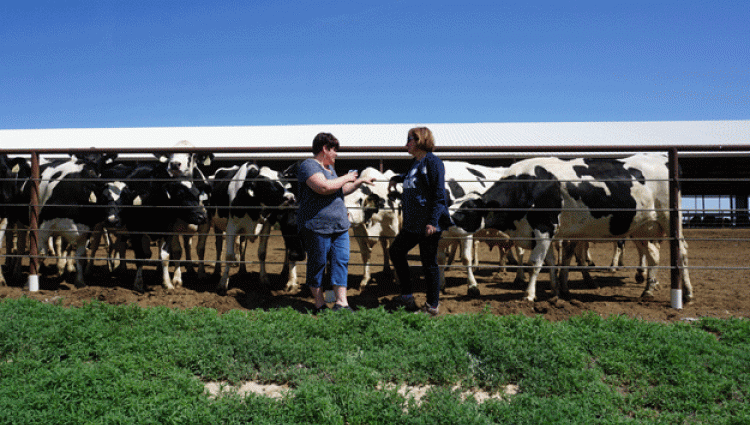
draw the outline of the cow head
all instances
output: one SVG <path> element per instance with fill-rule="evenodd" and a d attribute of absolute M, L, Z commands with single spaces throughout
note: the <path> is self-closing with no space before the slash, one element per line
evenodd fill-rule
<path fill-rule="evenodd" d="M 169 181 L 164 184 L 163 189 L 167 207 L 173 207 L 175 210 L 175 218 L 182 220 L 188 224 L 191 231 L 197 231 L 197 226 L 206 222 L 208 218 L 205 207 L 203 206 L 204 198 L 202 198 L 201 192 L 191 180 L 181 179 L 182 180 Z"/>
<path fill-rule="evenodd" d="M 118 155 L 117 153 L 84 152 L 86 153 L 78 153 L 72 156 L 74 157 L 76 162 L 83 165 L 85 170 L 94 177 L 99 177 L 106 166 L 114 162 Z"/>
<path fill-rule="evenodd" d="M 169 154 L 156 154 L 155 156 L 164 164 L 169 175 L 173 177 L 192 177 L 195 169 L 199 166 L 208 167 L 215 156 L 211 153 L 177 152 Z M 185 140 L 179 142 L 174 146 L 177 148 L 192 148 L 196 147 L 189 142 Z"/>
<path fill-rule="evenodd" d="M 481 199 L 469 199 L 458 204 L 456 209 L 452 212 L 451 217 L 455 225 L 467 232 L 473 233 L 484 227 L 484 218 L 487 214 L 484 201 Z"/>

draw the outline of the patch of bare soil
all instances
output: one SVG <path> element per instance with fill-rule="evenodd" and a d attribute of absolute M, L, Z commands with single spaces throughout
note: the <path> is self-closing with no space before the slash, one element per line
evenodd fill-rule
<path fill-rule="evenodd" d="M 650 321 L 668 322 L 707 317 L 750 317 L 750 273 L 745 269 L 750 263 L 750 230 L 688 230 L 690 275 L 695 291 L 695 301 L 678 310 L 671 307 L 669 269 L 658 270 L 660 285 L 653 300 L 640 299 L 644 286 L 635 282 L 636 251 L 629 242 L 625 249 L 625 269 L 611 273 L 602 267 L 591 272 L 599 287 L 590 288 L 583 284 L 580 273 L 570 272 L 571 299 L 561 300 L 551 298 L 548 273 L 540 274 L 537 290 L 538 301 L 524 301 L 524 287 L 515 286 L 513 270 L 502 271 L 497 268 L 497 252 L 491 252 L 483 244 L 480 249 L 480 269 L 475 272 L 481 293 L 479 297 L 467 297 L 465 270 L 458 266 L 446 271 L 446 291 L 441 300 L 441 314 L 454 314 L 486 311 L 496 315 L 519 314 L 530 316 L 540 315 L 551 321 L 559 321 L 591 311 L 602 316 L 623 315 Z M 207 265 L 207 276 L 200 277 L 195 273 L 183 273 L 184 286 L 173 290 L 162 289 L 156 265 L 149 265 L 145 267 L 146 292 L 142 294 L 131 289 L 136 267 L 131 263 L 125 273 L 118 275 L 110 273 L 103 259 L 96 260 L 93 275 L 88 278 L 88 287 L 77 289 L 70 279 L 45 270 L 40 275 L 40 291 L 32 292 L 23 289 L 27 277 L 0 288 L 0 299 L 26 297 L 67 306 L 79 306 L 93 299 L 117 305 L 161 306 L 184 309 L 200 306 L 223 312 L 236 309 L 245 310 L 290 307 L 304 313 L 310 311 L 313 305 L 309 292 L 303 289 L 293 293 L 284 292 L 285 279 L 280 277 L 284 254 L 282 238 L 276 233 L 270 243 L 267 269 L 272 275 L 271 286 L 260 285 L 254 244 L 248 248 L 248 272 L 240 275 L 234 267 L 227 295 L 218 295 L 215 291 L 219 276 L 212 275 L 213 261 Z M 374 280 L 364 288 L 359 287 L 362 271 L 361 260 L 356 243 L 352 243 L 352 249 L 348 292 L 350 303 L 357 309 L 388 307 L 388 300 L 398 294 L 398 289 L 392 282 L 390 274 L 382 272 L 383 255 L 378 246 L 374 253 Z M 612 255 L 612 243 L 592 244 L 592 256 L 597 266 L 608 266 Z M 414 276 L 421 276 L 416 248 L 409 256 Z M 668 265 L 669 247 L 664 242 L 661 248 L 662 266 Z M 418 304 L 424 302 L 424 288 L 420 279 L 416 285 Z M 212 238 L 208 238 L 207 259 L 211 261 L 215 258 Z M 305 268 L 298 266 L 299 282 L 304 282 Z M 97 252 L 96 258 L 104 258 L 103 248 Z M 4 267 L 5 276 L 9 279 L 8 270 Z"/>

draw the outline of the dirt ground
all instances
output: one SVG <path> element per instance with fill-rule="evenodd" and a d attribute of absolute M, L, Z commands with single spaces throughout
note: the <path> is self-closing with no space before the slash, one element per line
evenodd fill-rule
<path fill-rule="evenodd" d="M 690 275 L 695 291 L 695 301 L 678 310 L 671 307 L 669 269 L 660 269 L 658 273 L 660 284 L 654 300 L 639 299 L 644 286 L 635 282 L 636 253 L 633 244 L 627 243 L 625 250 L 625 270 L 614 272 L 598 269 L 591 273 L 600 287 L 592 290 L 583 284 L 580 273 L 572 272 L 570 279 L 571 298 L 566 300 L 551 299 L 549 276 L 545 271 L 540 276 L 537 290 L 538 302 L 524 301 L 524 288 L 513 285 L 513 271 L 499 271 L 497 267 L 497 252 L 490 253 L 484 244 L 480 249 L 480 268 L 475 272 L 481 294 L 478 298 L 467 297 L 465 270 L 453 267 L 446 272 L 446 291 L 441 298 L 441 315 L 487 311 L 497 315 L 520 314 L 529 316 L 540 315 L 551 321 L 564 320 L 591 310 L 601 316 L 622 315 L 651 321 L 668 322 L 709 317 L 725 318 L 750 316 L 750 273 L 742 268 L 750 265 L 750 230 L 706 230 L 688 229 Z M 226 312 L 232 310 L 267 309 L 290 307 L 306 314 L 313 306 L 309 291 L 303 289 L 293 293 L 284 292 L 285 281 L 280 276 L 284 252 L 281 238 L 277 235 L 271 239 L 267 267 L 272 276 L 272 286 L 265 287 L 259 283 L 255 251 L 258 243 L 252 244 L 248 250 L 248 274 L 236 275 L 237 267 L 232 268 L 229 289 L 226 295 L 219 295 L 214 291 L 219 277 L 210 274 L 201 279 L 197 274 L 183 274 L 185 286 L 172 290 L 162 289 L 155 264 L 144 267 L 147 290 L 143 295 L 131 289 L 136 267 L 131 264 L 123 275 L 112 275 L 103 259 L 95 260 L 94 274 L 87 279 L 88 287 L 77 289 L 63 277 L 43 270 L 40 276 L 40 291 L 32 292 L 23 289 L 27 276 L 0 289 L 0 299 L 26 297 L 67 306 L 79 306 L 93 299 L 116 305 L 164 306 L 183 309 L 199 306 Z M 374 249 L 374 281 L 364 288 L 358 288 L 362 273 L 361 258 L 353 242 L 349 280 L 349 301 L 355 309 L 376 308 L 380 305 L 390 306 L 389 300 L 399 292 L 388 274 L 382 272 L 382 253 L 379 246 Z M 597 266 L 608 266 L 612 255 L 612 243 L 593 244 L 592 256 Z M 424 303 L 424 292 L 417 249 L 409 253 L 413 275 L 419 277 L 416 286 L 418 304 Z M 662 265 L 669 260 L 668 244 L 661 244 Z M 207 260 L 216 258 L 210 237 Z M 302 264 L 298 269 L 299 281 L 304 282 L 305 268 Z M 213 272 L 213 262 L 207 265 L 207 273 Z M 104 249 L 97 252 L 97 258 L 104 258 Z M 9 279 L 8 270 L 3 266 L 4 275 Z"/>

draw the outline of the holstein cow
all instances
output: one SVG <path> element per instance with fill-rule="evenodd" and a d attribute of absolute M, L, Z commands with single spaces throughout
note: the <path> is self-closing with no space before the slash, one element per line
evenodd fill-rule
<path fill-rule="evenodd" d="M 536 158 L 519 161 L 510 167 L 505 178 L 501 179 L 481 197 L 479 205 L 484 216 L 486 228 L 506 233 L 523 247 L 532 250 L 533 271 L 527 287 L 526 299 L 536 300 L 536 282 L 543 263 L 554 264 L 554 256 L 550 247 L 555 240 L 591 240 L 632 238 L 638 249 L 640 258 L 645 258 L 649 268 L 647 282 L 642 298 L 651 298 L 657 283 L 652 268 L 658 265 L 659 253 L 651 240 L 663 238 L 670 230 L 668 170 L 666 156 L 657 154 L 640 154 L 622 159 L 580 159 Z M 687 245 L 683 238 L 680 218 L 680 227 L 677 231 L 681 256 L 680 272 L 684 287 L 683 298 L 688 303 L 694 296 L 687 269 Z M 559 286 L 556 280 L 555 267 L 551 267 L 550 278 L 555 295 L 567 294 L 567 273 L 563 271 Z M 568 262 L 573 252 L 566 252 Z"/>
<path fill-rule="evenodd" d="M 135 254 L 137 269 L 133 288 L 144 293 L 143 268 L 145 261 L 151 258 L 151 240 L 156 240 L 162 267 L 162 286 L 168 289 L 174 288 L 173 281 L 169 275 L 169 266 L 172 238 L 178 237 L 174 232 L 174 224 L 180 220 L 190 232 L 195 232 L 200 225 L 207 221 L 207 213 L 202 204 L 201 194 L 190 178 L 173 178 L 162 164 L 145 164 L 138 167 L 125 179 L 120 198 L 121 208 L 120 217 L 125 229 L 124 234 L 127 238 Z M 179 275 L 179 265 L 175 268 L 175 273 Z M 179 277 L 174 283 L 181 284 Z"/>
<path fill-rule="evenodd" d="M 379 241 L 383 251 L 384 262 L 382 271 L 388 276 L 396 277 L 391 273 L 388 247 L 393 238 L 398 234 L 400 228 L 399 199 L 388 195 L 388 181 L 396 174 L 388 169 L 384 174 L 373 168 L 368 167 L 361 172 L 360 176 L 364 178 L 375 177 L 373 185 L 363 185 L 345 197 L 345 203 L 347 208 L 352 231 L 352 236 L 357 242 L 360 249 L 364 270 L 360 284 L 360 288 L 365 288 L 371 278 L 370 266 L 372 249 Z"/>
<path fill-rule="evenodd" d="M 238 260 L 235 250 L 235 237 L 242 234 L 251 239 L 260 236 L 258 255 L 260 266 L 260 279 L 263 284 L 269 284 L 270 280 L 266 274 L 265 262 L 268 239 L 274 222 L 279 219 L 280 209 L 291 207 L 294 202 L 294 196 L 288 183 L 282 182 L 279 173 L 267 167 L 259 167 L 253 163 L 248 162 L 241 165 L 218 170 L 210 179 L 212 184 L 211 199 L 211 222 L 216 233 L 217 269 L 221 269 L 221 233 L 226 232 L 226 257 L 229 263 L 225 267 L 220 279 L 217 291 L 224 294 L 228 288 L 230 265 L 236 264 Z M 199 246 L 206 244 L 204 239 L 200 239 Z M 244 249 L 242 249 L 242 261 L 244 261 Z"/>
<path fill-rule="evenodd" d="M 0 156 L 0 248 L 5 237 L 8 236 L 6 248 L 6 263 L 15 279 L 20 272 L 20 258 L 14 258 L 18 253 L 12 248 L 13 235 L 5 233 L 19 226 L 20 222 L 28 220 L 28 199 L 24 199 L 22 195 L 22 187 L 30 176 L 31 170 L 27 160 L 23 158 L 10 158 L 3 152 Z M 0 267 L 0 286 L 6 286 L 6 280 Z M 10 254 L 13 261 L 8 260 Z"/>
<path fill-rule="evenodd" d="M 445 161 L 445 181 L 449 202 L 449 209 L 452 215 L 466 202 L 478 199 L 498 180 L 504 176 L 507 168 L 501 167 L 489 167 L 458 161 Z M 467 274 L 468 294 L 472 296 L 479 296 L 479 291 L 472 267 L 478 265 L 477 251 L 476 246 L 478 241 L 485 241 L 491 248 L 498 246 L 502 260 L 509 251 L 511 244 L 507 243 L 509 238 L 488 238 L 483 227 L 480 223 L 473 231 L 468 231 L 458 226 L 452 226 L 443 232 L 438 253 L 438 263 L 442 266 L 447 265 L 452 258 L 457 246 L 461 258 L 461 262 L 466 269 Z M 445 290 L 444 266 L 441 275 L 441 288 Z"/>
<path fill-rule="evenodd" d="M 210 187 L 207 179 L 200 167 L 208 167 L 214 159 L 214 154 L 209 152 L 194 152 L 195 146 L 190 142 L 186 140 L 182 140 L 175 145 L 174 148 L 189 148 L 188 152 L 175 152 L 168 154 L 157 154 L 155 155 L 161 163 L 165 164 L 168 174 L 174 178 L 191 179 L 194 185 L 208 197 L 210 192 Z M 186 267 L 189 272 L 193 272 L 192 253 L 192 241 L 195 232 L 189 231 L 190 226 L 178 220 L 174 225 L 172 230 L 177 233 L 181 234 L 185 250 L 186 260 Z M 180 238 L 172 238 L 172 258 L 179 260 L 182 255 L 182 248 L 180 244 Z M 198 230 L 203 231 L 205 227 Z"/>
<path fill-rule="evenodd" d="M 67 271 L 76 273 L 74 281 L 77 288 L 85 286 L 84 274 L 87 243 L 95 227 L 106 220 L 106 213 L 102 202 L 105 186 L 100 177 L 101 170 L 107 162 L 114 160 L 116 154 L 87 153 L 89 154 L 78 154 L 66 160 L 54 160 L 40 166 L 39 199 L 39 231 L 38 231 L 40 254 L 44 256 L 47 252 L 47 240 L 58 237 L 68 244 L 71 250 L 75 252 L 75 270 L 68 264 Z M 57 263 L 58 271 L 62 273 L 67 261 L 60 256 Z M 24 197 L 28 199 L 31 185 L 26 185 Z"/>

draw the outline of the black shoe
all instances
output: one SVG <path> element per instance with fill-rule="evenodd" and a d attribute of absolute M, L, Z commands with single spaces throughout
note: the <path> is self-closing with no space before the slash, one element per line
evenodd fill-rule
<path fill-rule="evenodd" d="M 402 307 L 409 312 L 413 312 L 419 310 L 413 297 L 406 298 L 402 296 L 398 296 L 391 299 L 396 308 Z"/>
<path fill-rule="evenodd" d="M 332 311 L 336 312 L 337 311 L 348 311 L 353 312 L 353 310 L 349 305 L 345 306 L 339 305 L 340 304 L 335 304 L 332 309 Z"/>
<path fill-rule="evenodd" d="M 320 307 L 315 307 L 312 314 L 317 315 L 327 310 L 329 310 L 328 306 L 325 304 Z"/>

